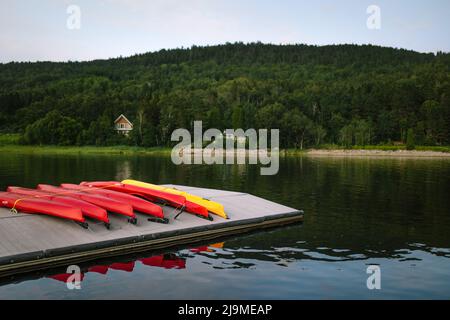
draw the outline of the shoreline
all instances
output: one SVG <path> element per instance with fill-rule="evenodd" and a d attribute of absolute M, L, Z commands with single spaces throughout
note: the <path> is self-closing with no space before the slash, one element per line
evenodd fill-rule
<path fill-rule="evenodd" d="M 146 148 L 142 147 L 122 146 L 103 146 L 99 147 L 93 146 L 38 146 L 16 145 L 0 145 L 0 152 L 4 153 L 31 154 L 48 154 L 71 155 L 75 154 L 98 155 L 165 155 L 170 156 L 173 149 L 166 147 L 152 147 Z M 299 156 L 322 157 L 390 157 L 399 158 L 403 157 L 414 158 L 450 158 L 450 152 L 446 152 L 429 150 L 406 150 L 402 149 L 392 150 L 383 150 L 375 149 L 312 149 L 302 150 L 284 149 L 280 150 L 280 156 Z M 228 151 L 224 150 L 222 155 L 237 154 L 245 153 L 246 156 L 257 156 L 258 151 L 252 150 L 238 150 Z M 192 150 L 191 154 L 193 155 L 200 150 Z"/>
<path fill-rule="evenodd" d="M 39 146 L 17 145 L 0 145 L 0 152 L 4 152 L 22 154 L 44 154 L 67 155 L 83 154 L 84 155 L 156 155 L 170 155 L 172 149 L 159 147 L 148 148 L 125 146 Z"/>
<path fill-rule="evenodd" d="M 398 157 L 396 158 L 405 157 L 412 158 L 416 157 L 427 158 L 450 158 L 450 153 L 446 152 L 435 151 L 417 150 L 395 150 L 357 149 L 335 149 L 331 150 L 319 149 L 314 149 L 306 151 L 306 156 L 321 157 Z"/>

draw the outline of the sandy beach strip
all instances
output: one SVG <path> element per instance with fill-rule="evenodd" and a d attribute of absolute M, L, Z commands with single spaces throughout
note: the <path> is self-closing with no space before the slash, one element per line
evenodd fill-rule
<path fill-rule="evenodd" d="M 443 152 L 429 151 L 405 150 L 397 150 L 393 151 L 387 150 L 348 150 L 344 149 L 338 150 L 326 150 L 322 149 L 318 150 L 315 149 L 307 151 L 307 155 L 312 156 L 326 156 L 359 157 L 371 156 L 390 157 L 429 157 L 450 158 L 450 153 Z"/>

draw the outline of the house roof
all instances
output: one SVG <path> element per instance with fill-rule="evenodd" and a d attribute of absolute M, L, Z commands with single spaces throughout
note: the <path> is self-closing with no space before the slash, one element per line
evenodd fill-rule
<path fill-rule="evenodd" d="M 133 126 L 132 122 L 127 119 L 122 113 L 114 122 L 115 123 L 117 123 L 121 118 L 122 120 L 122 118 L 126 121 L 132 126 Z"/>

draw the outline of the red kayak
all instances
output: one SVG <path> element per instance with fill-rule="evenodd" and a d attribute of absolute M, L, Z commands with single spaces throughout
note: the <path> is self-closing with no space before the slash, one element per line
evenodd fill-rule
<path fill-rule="evenodd" d="M 208 210 L 202 206 L 186 200 L 185 197 L 164 192 L 127 184 L 123 184 L 119 182 L 110 181 L 108 182 L 83 182 L 79 185 L 90 187 L 93 187 L 111 190 L 138 196 L 145 198 L 153 202 L 157 202 L 167 204 L 173 207 L 178 208 L 206 219 L 211 220 Z"/>
<path fill-rule="evenodd" d="M 136 224 L 137 220 L 132 208 L 129 204 L 125 204 L 103 196 L 90 194 L 73 190 L 64 189 L 64 188 L 47 185 L 40 184 L 37 189 L 47 192 L 61 196 L 67 196 L 73 198 L 82 200 L 90 203 L 100 207 L 108 211 L 112 212 L 126 216 L 130 218 L 130 223 Z"/>
<path fill-rule="evenodd" d="M 19 187 L 8 187 L 7 191 L 18 194 L 31 197 L 35 197 L 37 199 L 48 200 L 52 202 L 79 208 L 84 216 L 104 222 L 107 227 L 109 227 L 109 219 L 106 210 L 90 203 L 85 201 L 65 196 L 55 196 L 54 194 L 39 190 L 23 188 Z"/>
<path fill-rule="evenodd" d="M 157 218 L 162 222 L 168 222 L 164 217 L 163 209 L 159 206 L 143 199 L 127 194 L 115 191 L 103 189 L 92 187 L 83 186 L 72 184 L 61 184 L 61 187 L 70 190 L 74 190 L 83 192 L 91 194 L 96 194 L 104 196 L 120 202 L 126 203 L 132 206 L 134 210 L 142 213 L 150 215 Z"/>
<path fill-rule="evenodd" d="M 52 202 L 48 200 L 40 199 L 28 198 L 24 195 L 7 192 L 0 192 L 0 200 L 1 206 L 16 210 L 23 213 L 34 214 L 43 214 L 56 217 L 74 221 L 78 223 L 86 229 L 87 225 L 80 209 L 62 204 Z"/>

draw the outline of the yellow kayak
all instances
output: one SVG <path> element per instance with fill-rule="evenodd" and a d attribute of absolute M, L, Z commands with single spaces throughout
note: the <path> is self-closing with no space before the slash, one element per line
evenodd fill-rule
<path fill-rule="evenodd" d="M 219 216 L 223 218 L 228 219 L 228 217 L 224 211 L 223 205 L 219 203 L 205 199 L 201 197 L 190 194 L 186 192 L 175 189 L 147 183 L 133 180 L 125 180 L 121 183 L 146 188 L 159 191 L 163 191 L 172 194 L 183 196 L 189 201 L 202 206 L 206 208 L 210 212 Z"/>

